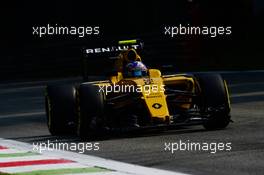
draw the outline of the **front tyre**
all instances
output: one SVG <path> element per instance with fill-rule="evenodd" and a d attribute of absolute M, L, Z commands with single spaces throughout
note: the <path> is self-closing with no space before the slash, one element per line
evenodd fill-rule
<path fill-rule="evenodd" d="M 105 96 L 103 92 L 101 92 L 99 87 L 95 85 L 87 84 L 81 84 L 78 90 L 77 96 L 78 106 L 79 106 L 78 111 L 78 117 L 77 134 L 81 137 L 85 137 L 89 136 L 98 129 L 98 125 L 103 122 L 103 118 L 105 105 Z"/>
<path fill-rule="evenodd" d="M 70 85 L 51 85 L 53 86 L 48 86 L 46 87 L 45 98 L 45 105 L 46 109 L 47 123 L 49 131 L 52 135 L 59 135 L 72 134 L 76 132 L 76 122 L 77 118 L 76 101 L 76 90 L 74 86 Z"/>
<path fill-rule="evenodd" d="M 203 125 L 205 129 L 209 130 L 222 129 L 226 128 L 230 122 L 231 115 L 230 114 L 231 109 L 228 89 L 225 80 L 223 80 L 221 76 L 217 74 L 198 74 L 200 75 L 196 75 L 196 77 L 199 83 L 201 89 L 200 100 L 201 105 L 200 103 L 201 112 L 205 114 L 209 114 L 208 121 L 206 121 Z"/>

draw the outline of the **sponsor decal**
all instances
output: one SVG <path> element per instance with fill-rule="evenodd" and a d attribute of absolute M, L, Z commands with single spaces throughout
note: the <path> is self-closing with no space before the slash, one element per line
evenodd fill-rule
<path fill-rule="evenodd" d="M 158 103 L 155 103 L 151 106 L 156 109 L 160 109 L 162 106 L 162 105 Z"/>
<path fill-rule="evenodd" d="M 104 47 L 98 48 L 86 49 L 86 54 L 94 54 L 101 53 L 114 52 L 128 50 L 130 46 L 131 47 L 134 49 L 137 49 L 141 46 L 137 44 L 132 44 L 134 45 L 126 45 L 116 46 Z"/>
<path fill-rule="evenodd" d="M 154 84 L 154 83 L 153 79 L 149 78 L 143 78 L 144 84 L 147 85 Z"/>

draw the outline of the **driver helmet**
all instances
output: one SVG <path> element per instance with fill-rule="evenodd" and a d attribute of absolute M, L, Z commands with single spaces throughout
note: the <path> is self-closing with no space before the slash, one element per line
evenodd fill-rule
<path fill-rule="evenodd" d="M 135 49 L 131 48 L 127 50 L 125 55 L 125 59 L 127 62 L 136 61 L 141 61 L 141 59 L 139 55 L 137 53 Z"/>
<path fill-rule="evenodd" d="M 136 50 L 132 49 L 131 49 L 127 51 L 127 55 L 126 55 L 128 62 L 127 66 L 126 64 L 127 75 L 130 77 L 138 77 L 145 76 L 147 73 L 147 69 L 145 65 L 140 61 L 141 59 L 137 53 Z"/>

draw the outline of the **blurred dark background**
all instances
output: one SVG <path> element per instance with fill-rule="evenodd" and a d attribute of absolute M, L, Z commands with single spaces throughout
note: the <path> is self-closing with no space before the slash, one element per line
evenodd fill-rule
<path fill-rule="evenodd" d="M 55 1 L 13 1 L 0 5 L 1 27 L 0 80 L 35 79 L 42 78 L 76 76 L 81 75 L 81 64 L 82 50 L 83 46 L 91 47 L 100 43 L 121 39 L 142 38 L 145 42 L 146 49 L 143 59 L 146 64 L 151 67 L 160 67 L 164 65 L 174 65 L 174 71 L 196 71 L 219 70 L 239 70 L 264 69 L 263 52 L 263 21 L 264 2 L 260 0 L 242 0 L 238 1 L 222 0 L 211 1 L 201 0 L 186 0 L 168 1 L 156 0 L 144 2 L 138 0 L 130 1 L 113 0 L 109 1 Z M 193 26 L 232 26 L 232 35 L 213 38 L 206 36 L 184 36 L 171 38 L 163 35 L 164 31 L 163 26 L 170 25 L 176 26 L 180 24 L 189 24 Z M 100 35 L 81 38 L 74 36 L 45 36 L 40 38 L 33 34 L 32 26 L 47 26 L 47 24 L 66 26 L 100 26 Z"/>

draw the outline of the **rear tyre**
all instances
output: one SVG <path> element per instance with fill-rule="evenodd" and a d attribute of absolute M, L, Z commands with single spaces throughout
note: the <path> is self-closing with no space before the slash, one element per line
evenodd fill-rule
<path fill-rule="evenodd" d="M 98 128 L 99 122 L 100 124 L 103 120 L 105 102 L 105 98 L 104 94 L 100 89 L 98 86 L 89 84 L 81 84 L 78 90 L 77 97 L 78 104 L 79 106 L 78 117 L 77 134 L 81 137 L 93 136 L 92 135 L 92 134 L 96 134 L 96 132 Z"/>
<path fill-rule="evenodd" d="M 68 85 L 56 85 L 52 86 L 47 86 L 46 90 L 45 99 L 46 112 L 48 129 L 52 135 L 59 135 L 72 134 L 76 132 L 76 122 L 77 118 L 76 101 L 76 90 L 74 86 Z"/>
<path fill-rule="evenodd" d="M 219 74 L 200 74 L 199 75 L 195 75 L 199 83 L 201 90 L 200 108 L 202 113 L 211 115 L 210 116 L 207 122 L 203 125 L 205 129 L 209 130 L 222 129 L 226 128 L 230 122 L 230 117 L 231 119 L 230 113 L 231 109 L 230 105 L 228 88 L 227 87 L 226 83 Z"/>

